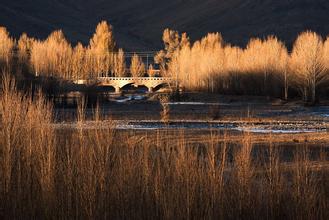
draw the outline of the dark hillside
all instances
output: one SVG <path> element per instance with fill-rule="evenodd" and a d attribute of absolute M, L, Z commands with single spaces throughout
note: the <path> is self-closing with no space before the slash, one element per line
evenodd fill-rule
<path fill-rule="evenodd" d="M 130 50 L 152 50 L 161 47 L 161 36 L 163 29 L 167 27 L 188 32 L 192 39 L 197 39 L 209 32 L 221 32 L 226 41 L 243 46 L 250 37 L 263 37 L 270 34 L 275 34 L 290 45 L 298 33 L 304 30 L 309 29 L 316 31 L 325 36 L 329 33 L 329 1 L 323 0 L 287 0 L 283 1 L 273 0 L 170 0 L 163 1 L 147 0 L 95 0 L 91 1 L 75 0 L 1 0 L 0 5 L 0 24 L 8 27 L 9 31 L 16 36 L 25 31 L 34 36 L 45 37 L 54 29 L 63 29 L 69 39 L 73 42 L 80 40 L 87 43 L 97 23 L 101 20 L 106 19 L 114 26 L 116 38 L 120 47 Z"/>

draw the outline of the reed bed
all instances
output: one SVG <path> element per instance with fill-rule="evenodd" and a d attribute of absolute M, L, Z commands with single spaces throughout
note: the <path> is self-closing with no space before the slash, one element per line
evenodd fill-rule
<path fill-rule="evenodd" d="M 270 135 L 267 142 L 260 147 L 254 144 L 252 134 L 244 133 L 238 141 L 231 142 L 229 136 L 211 133 L 202 141 L 191 143 L 185 136 L 184 131 L 177 130 L 175 134 L 177 138 L 177 142 L 162 138 L 169 135 L 168 131 L 159 131 L 154 135 L 138 135 L 133 131 L 119 134 L 112 125 L 104 129 L 99 111 L 95 110 L 95 125 L 93 129 L 83 129 L 85 103 L 81 102 L 78 110 L 77 129 L 56 129 L 52 126 L 53 114 L 51 105 L 44 101 L 41 93 L 34 97 L 18 92 L 15 88 L 15 82 L 8 77 L 4 77 L 0 99 L 0 219 L 165 219 L 329 219 L 329 179 L 327 163 L 328 154 L 325 142 L 320 145 L 315 167 L 312 155 L 311 146 L 306 142 L 296 148 L 293 152 L 293 159 L 289 162 L 282 160 L 281 148 L 274 144 L 275 137 Z M 255 156 L 255 148 L 265 152 L 262 157 Z"/>

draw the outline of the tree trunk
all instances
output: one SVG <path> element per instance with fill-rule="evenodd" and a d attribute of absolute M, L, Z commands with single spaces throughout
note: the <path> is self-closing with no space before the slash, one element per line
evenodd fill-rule
<path fill-rule="evenodd" d="M 288 98 L 288 82 L 287 75 L 287 71 L 285 71 L 284 76 L 284 98 L 287 102 Z"/>
<path fill-rule="evenodd" d="M 312 82 L 312 99 L 311 100 L 312 104 L 315 104 L 316 98 L 316 89 L 315 82 Z"/>

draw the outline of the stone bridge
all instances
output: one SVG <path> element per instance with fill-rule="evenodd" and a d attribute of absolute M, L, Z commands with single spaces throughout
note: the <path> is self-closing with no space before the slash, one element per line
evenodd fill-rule
<path fill-rule="evenodd" d="M 111 86 L 115 88 L 115 93 L 119 93 L 121 89 L 125 86 L 130 85 L 139 86 L 143 86 L 147 87 L 149 92 L 153 92 L 156 88 L 162 85 L 166 85 L 171 86 L 171 85 L 174 81 L 170 78 L 162 77 L 101 77 L 97 78 L 97 85 L 102 86 Z"/>

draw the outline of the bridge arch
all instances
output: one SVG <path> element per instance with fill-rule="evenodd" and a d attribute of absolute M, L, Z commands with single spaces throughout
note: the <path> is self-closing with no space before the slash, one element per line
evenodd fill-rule
<path fill-rule="evenodd" d="M 157 91 L 162 88 L 166 87 L 170 88 L 170 84 L 166 82 L 161 82 L 163 83 L 155 84 L 153 88 L 152 86 L 152 90 L 153 92 Z"/>
<path fill-rule="evenodd" d="M 170 78 L 156 77 L 101 77 L 99 78 L 98 79 L 98 83 L 101 87 L 102 85 L 113 86 L 115 89 L 115 93 L 119 93 L 122 88 L 128 85 L 143 86 L 147 87 L 149 92 L 153 92 L 154 88 L 156 90 L 161 86 L 165 85 L 169 85 L 172 80 Z"/>

